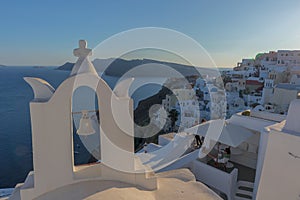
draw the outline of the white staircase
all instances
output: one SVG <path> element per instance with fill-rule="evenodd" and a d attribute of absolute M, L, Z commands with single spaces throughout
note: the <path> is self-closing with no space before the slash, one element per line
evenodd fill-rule
<path fill-rule="evenodd" d="M 237 187 L 236 191 L 235 200 L 246 200 L 253 199 L 253 193 L 254 183 L 245 181 L 238 181 L 237 183 Z"/>

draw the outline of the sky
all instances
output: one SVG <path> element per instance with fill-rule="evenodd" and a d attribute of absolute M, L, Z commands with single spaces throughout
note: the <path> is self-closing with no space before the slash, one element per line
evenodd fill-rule
<path fill-rule="evenodd" d="M 300 0 L 279 1 L 271 0 L 198 0 L 192 1 L 162 0 L 143 1 L 139 0 L 115 1 L 88 0 L 70 1 L 46 0 L 42 1 L 36 0 L 17 1 L 13 0 L 2 0 L 0 6 L 0 64 L 16 66 L 22 65 L 27 66 L 35 65 L 50 66 L 57 66 L 69 61 L 73 62 L 77 59 L 72 55 L 72 50 L 77 47 L 79 39 L 87 39 L 90 48 L 94 48 L 101 42 L 115 34 L 134 28 L 149 27 L 159 27 L 172 29 L 183 33 L 192 38 L 204 47 L 218 66 L 223 67 L 234 67 L 241 59 L 254 57 L 259 52 L 266 52 L 270 50 L 287 49 L 300 49 Z"/>

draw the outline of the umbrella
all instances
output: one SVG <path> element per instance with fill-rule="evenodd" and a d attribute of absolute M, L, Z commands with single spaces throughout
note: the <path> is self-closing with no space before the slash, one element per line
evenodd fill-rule
<path fill-rule="evenodd" d="M 235 125 L 227 122 L 223 120 L 211 120 L 207 122 L 187 129 L 184 132 L 193 134 L 203 136 L 207 138 L 224 144 L 232 147 L 236 147 L 238 146 L 252 136 L 253 134 L 250 130 L 241 126 Z"/>

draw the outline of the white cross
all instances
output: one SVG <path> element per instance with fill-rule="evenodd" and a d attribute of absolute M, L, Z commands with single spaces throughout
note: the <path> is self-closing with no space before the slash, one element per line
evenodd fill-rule
<path fill-rule="evenodd" d="M 78 59 L 86 58 L 87 56 L 91 56 L 92 54 L 92 50 L 87 48 L 87 44 L 86 40 L 79 40 L 79 48 L 74 49 L 73 53 L 74 55 L 75 56 L 80 58 Z"/>

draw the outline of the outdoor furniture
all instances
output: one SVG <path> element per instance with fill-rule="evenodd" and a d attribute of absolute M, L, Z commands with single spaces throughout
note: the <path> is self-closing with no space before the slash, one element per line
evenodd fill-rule
<path fill-rule="evenodd" d="M 224 150 L 224 149 L 228 148 L 228 146 L 223 144 L 218 143 L 218 144 L 214 146 L 214 149 L 218 151 L 218 155 L 216 159 L 215 157 L 214 160 L 217 164 L 221 164 L 225 167 L 223 168 L 232 168 L 234 167 L 233 163 L 231 163 L 229 162 L 230 158 L 223 155 L 222 153 Z"/>
<path fill-rule="evenodd" d="M 227 162 L 226 164 L 226 168 L 233 168 L 234 166 L 234 164 L 230 162 Z"/>

